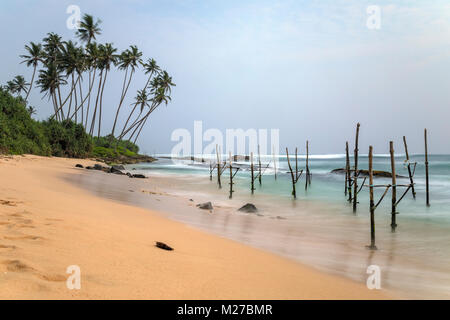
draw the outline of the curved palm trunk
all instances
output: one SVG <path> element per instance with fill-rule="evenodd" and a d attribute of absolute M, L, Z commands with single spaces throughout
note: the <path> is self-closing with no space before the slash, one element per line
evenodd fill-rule
<path fill-rule="evenodd" d="M 77 105 L 78 105 L 77 90 L 76 83 L 75 86 L 74 93 L 75 103 L 74 107 L 75 111 L 75 123 L 78 123 L 78 113 L 76 109 Z M 70 114 L 69 112 L 68 116 L 68 118 Z"/>
<path fill-rule="evenodd" d="M 106 70 L 105 73 L 104 80 L 103 78 L 103 83 L 100 96 L 99 113 L 99 119 L 98 134 L 98 138 L 100 137 L 101 125 L 102 112 L 102 108 L 103 94 L 105 85 L 108 72 L 108 70 Z"/>
<path fill-rule="evenodd" d="M 115 129 L 117 122 L 118 116 L 125 97 L 129 87 L 134 71 L 134 69 L 131 70 L 133 71 L 131 71 L 127 86 L 125 90 L 122 95 L 119 105 L 116 112 L 115 118 L 111 135 L 114 136 Z"/>
<path fill-rule="evenodd" d="M 92 78 L 92 83 L 91 80 L 91 71 L 89 71 L 89 87 L 90 87 L 88 95 L 87 94 L 88 100 L 88 104 L 87 108 L 86 117 L 85 121 L 86 121 L 85 125 L 85 129 L 87 129 L 89 113 L 90 109 L 91 93 L 91 91 L 93 87 L 95 80 L 96 68 L 94 68 L 94 70 Z"/>
<path fill-rule="evenodd" d="M 73 94 L 69 94 L 70 97 L 68 109 L 68 115 L 70 114 L 72 105 L 72 98 Z M 71 84 L 72 89 L 71 92 L 73 91 L 74 83 L 74 76 L 72 72 L 72 86 Z"/>
<path fill-rule="evenodd" d="M 65 117 L 64 115 L 63 106 L 64 106 L 61 101 L 61 96 L 60 89 L 59 85 L 57 86 L 58 96 L 60 105 L 60 109 L 59 107 L 61 114 L 61 118 L 63 121 Z"/>
<path fill-rule="evenodd" d="M 52 100 L 54 108 L 55 113 L 54 116 L 55 118 L 56 116 L 57 121 L 61 120 L 59 118 L 58 106 L 57 104 L 56 95 L 54 91 L 53 93 L 51 93 Z"/>
<path fill-rule="evenodd" d="M 93 115 L 91 124 L 90 133 L 88 133 L 92 136 L 95 124 L 97 110 L 100 93 L 102 83 L 103 75 L 103 71 L 101 71 L 100 76 L 99 84 L 97 94 L 95 106 Z"/>
<path fill-rule="evenodd" d="M 79 83 L 80 100 L 81 101 L 82 101 L 80 105 L 81 105 L 81 122 L 80 122 L 83 126 L 84 120 L 84 103 L 82 91 L 81 80 Z M 76 112 L 77 112 L 79 108 L 76 108 Z"/>
<path fill-rule="evenodd" d="M 120 135 L 119 135 L 120 137 L 125 130 L 129 122 L 129 121 L 134 113 L 135 110 L 138 104 L 139 103 L 135 103 L 135 104 L 132 110 L 127 119 L 127 120 L 124 125 Z"/>
<path fill-rule="evenodd" d="M 139 130 L 133 143 L 136 144 L 138 138 L 142 130 L 145 125 L 145 124 L 148 119 L 147 117 L 141 125 Z"/>
<path fill-rule="evenodd" d="M 92 81 L 92 85 L 89 89 L 88 93 L 85 97 L 81 102 L 79 106 L 77 106 L 76 111 L 78 111 L 84 104 L 89 97 L 90 97 L 91 91 L 93 87 L 93 83 Z M 86 120 L 85 129 L 87 129 L 87 127 L 88 115 L 86 112 L 85 122 Z M 75 115 L 75 113 L 74 113 L 69 117 L 70 121 Z M 89 111 L 89 108 L 86 110 Z"/>
<path fill-rule="evenodd" d="M 27 94 L 25 98 L 25 102 L 27 102 L 27 100 L 31 91 L 34 80 L 36 70 L 37 66 L 37 64 L 35 64 L 34 67 L 34 69 L 32 77 L 30 84 L 30 86 L 27 92 Z"/>

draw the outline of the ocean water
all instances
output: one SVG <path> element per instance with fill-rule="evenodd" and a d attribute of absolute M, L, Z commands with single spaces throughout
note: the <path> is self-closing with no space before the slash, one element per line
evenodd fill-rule
<path fill-rule="evenodd" d="M 263 170 L 262 185 L 255 181 L 255 194 L 251 196 L 249 162 L 238 161 L 233 164 L 240 168 L 235 177 L 233 200 L 227 200 L 229 185 L 229 170 L 225 170 L 222 176 L 222 188 L 218 189 L 216 169 L 210 181 L 209 159 L 205 157 L 205 162 L 186 160 L 172 160 L 163 155 L 154 163 L 133 165 L 129 168 L 151 175 L 171 176 L 183 179 L 186 196 L 194 191 L 212 195 L 212 199 L 220 199 L 220 204 L 234 206 L 239 203 L 252 202 L 262 209 L 262 219 L 266 217 L 285 219 L 286 228 L 270 230 L 270 223 L 276 223 L 277 219 L 267 219 L 268 229 L 264 237 L 270 237 L 284 245 L 273 246 L 268 249 L 311 265 L 321 270 L 349 277 L 357 281 L 366 281 L 366 267 L 372 264 L 379 265 L 383 273 L 382 286 L 414 298 L 450 298 L 450 155 L 429 155 L 430 199 L 431 206 L 427 207 L 425 200 L 425 176 L 424 155 L 411 155 L 410 163 L 417 163 L 414 176 L 416 199 L 408 192 L 397 207 L 397 229 L 394 234 L 390 229 L 391 194 L 390 190 L 375 212 L 377 251 L 367 250 L 366 245 L 370 243 L 369 204 L 368 188 L 364 186 L 358 196 L 358 211 L 354 213 L 344 194 L 345 188 L 345 174 L 330 173 L 334 169 L 345 167 L 345 155 L 310 155 L 309 165 L 312 176 L 311 185 L 305 191 L 305 174 L 297 184 L 297 200 L 291 196 L 292 184 L 285 155 L 276 156 L 277 163 L 276 180 L 272 156 L 261 156 Z M 410 184 L 404 154 L 395 156 L 396 173 L 405 178 L 397 178 L 397 184 Z M 390 171 L 390 155 L 374 155 L 374 170 Z M 257 231 L 249 229 L 243 239 L 250 244 L 267 249 Z M 368 155 L 359 155 L 358 169 L 368 169 Z M 305 155 L 297 157 L 299 170 L 305 169 Z M 375 184 L 391 184 L 391 178 L 375 178 Z M 381 195 L 385 188 L 375 188 L 375 202 Z M 397 187 L 397 200 L 407 188 Z M 295 169 L 295 160 L 291 156 L 291 164 Z M 363 177 L 358 180 L 361 186 Z"/>

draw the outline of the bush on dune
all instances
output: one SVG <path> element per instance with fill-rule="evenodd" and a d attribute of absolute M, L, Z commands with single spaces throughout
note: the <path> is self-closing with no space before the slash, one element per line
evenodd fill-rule
<path fill-rule="evenodd" d="M 92 150 L 92 139 L 86 134 L 82 125 L 69 121 L 59 122 L 51 119 L 41 122 L 33 119 L 28 111 L 22 98 L 18 97 L 14 97 L 0 87 L 0 152 L 11 154 L 32 154 L 48 156 L 81 157 L 85 157 L 89 156 Z"/>
<path fill-rule="evenodd" d="M 51 155 L 51 149 L 41 124 L 32 118 L 26 108 L 24 102 L 20 97 L 16 98 L 12 96 L 0 87 L 0 151 L 4 153 L 19 154 L 30 153 L 40 155 Z"/>

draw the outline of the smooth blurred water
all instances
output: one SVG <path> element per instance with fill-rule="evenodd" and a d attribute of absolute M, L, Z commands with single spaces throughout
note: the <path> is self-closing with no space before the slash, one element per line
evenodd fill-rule
<path fill-rule="evenodd" d="M 205 162 L 162 158 L 152 164 L 137 164 L 129 167 L 150 175 L 170 175 L 183 178 L 184 183 L 176 187 L 184 188 L 186 196 L 200 191 L 222 205 L 236 206 L 240 203 L 253 202 L 272 218 L 279 216 L 284 217 L 291 227 L 286 229 L 291 235 L 270 234 L 275 239 L 287 236 L 277 247 L 272 250 L 310 264 L 320 269 L 350 277 L 359 281 L 365 281 L 365 268 L 372 263 L 382 266 L 384 274 L 383 286 L 411 294 L 416 298 L 450 298 L 450 155 L 429 155 L 430 200 L 431 206 L 427 208 L 425 200 L 425 168 L 423 155 L 412 155 L 410 163 L 417 162 L 414 178 L 416 200 L 409 191 L 397 207 L 397 231 L 393 234 L 390 229 L 391 194 L 390 190 L 375 212 L 377 244 L 379 251 L 373 252 L 364 248 L 369 242 L 369 195 L 367 187 L 363 187 L 358 196 L 358 212 L 354 213 L 344 194 L 345 186 L 345 174 L 330 173 L 334 169 L 345 167 L 345 155 L 313 155 L 309 157 L 309 164 L 312 175 L 312 184 L 305 191 L 305 174 L 297 184 L 297 200 L 293 200 L 291 194 L 292 186 L 286 156 L 277 156 L 277 178 L 275 181 L 272 155 L 261 157 L 263 171 L 262 186 L 255 180 L 255 195 L 251 196 L 249 162 L 239 161 L 233 164 L 240 168 L 235 178 L 233 201 L 228 200 L 229 170 L 225 170 L 222 176 L 222 189 L 217 188 L 217 169 L 213 173 L 210 181 L 209 159 L 205 157 Z M 397 178 L 397 184 L 410 184 L 404 155 L 397 155 L 395 159 L 396 173 L 405 178 Z M 374 155 L 374 170 L 391 171 L 390 155 Z M 256 238 L 256 231 L 249 230 L 245 241 L 256 246 L 263 242 Z M 368 169 L 368 155 L 360 155 L 358 169 Z M 391 184 L 391 178 L 375 178 L 375 184 Z M 305 167 L 305 156 L 298 156 L 299 171 Z M 383 194 L 384 188 L 376 188 L 375 201 Z M 407 188 L 397 187 L 397 200 Z M 289 249 L 283 248 L 283 242 L 291 242 Z M 295 158 L 291 157 L 291 164 L 295 169 Z M 359 186 L 365 178 L 359 178 Z"/>
<path fill-rule="evenodd" d="M 411 163 L 417 162 L 414 178 L 415 188 L 417 195 L 415 201 L 412 197 L 411 191 L 405 196 L 397 208 L 403 218 L 431 221 L 438 223 L 450 224 L 450 155 L 429 155 L 430 200 L 431 204 L 430 208 L 425 206 L 425 168 L 423 155 L 413 155 L 410 159 Z M 309 159 L 309 165 L 312 176 L 312 184 L 305 192 L 305 174 L 304 172 L 296 186 L 298 199 L 310 201 L 316 201 L 340 204 L 345 203 L 345 174 L 330 173 L 333 169 L 345 167 L 345 155 L 311 155 Z M 290 200 L 292 188 L 291 178 L 285 156 L 277 156 L 277 180 L 274 179 L 273 156 L 261 156 L 263 176 L 262 186 L 255 180 L 256 193 L 266 194 Z M 187 175 L 199 175 L 209 177 L 209 159 L 204 163 L 195 162 L 188 160 L 179 160 L 161 159 L 151 164 L 145 164 L 135 165 L 136 169 L 145 171 L 150 170 L 164 174 Z M 235 184 L 236 193 L 250 193 L 250 173 L 249 162 L 239 161 L 233 164 L 241 168 L 235 178 Z M 407 168 L 403 154 L 395 157 L 397 174 L 406 178 L 397 178 L 397 184 L 409 184 Z M 374 170 L 391 171 L 390 155 L 374 155 Z M 368 207 L 368 188 L 364 187 L 358 196 L 361 207 Z M 378 210 L 390 212 L 390 191 L 383 201 Z M 358 169 L 368 169 L 368 155 L 361 155 L 359 159 Z M 222 177 L 224 188 L 228 188 L 229 176 L 229 170 L 225 170 Z M 391 184 L 391 178 L 375 178 L 375 184 Z M 305 156 L 298 156 L 298 165 L 299 171 L 305 168 Z M 406 188 L 397 187 L 397 199 L 402 195 Z M 375 192 L 376 198 L 384 192 L 384 188 L 377 188 Z M 295 159 L 291 156 L 291 164 L 295 171 Z M 363 183 L 364 177 L 358 180 L 359 185 Z M 213 174 L 213 179 L 216 179 L 216 169 Z M 255 159 L 255 170 L 257 170 L 257 159 Z M 354 157 L 350 157 L 352 166 Z"/>

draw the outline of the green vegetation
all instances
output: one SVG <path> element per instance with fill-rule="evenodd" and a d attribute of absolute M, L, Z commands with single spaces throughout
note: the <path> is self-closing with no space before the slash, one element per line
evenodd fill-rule
<path fill-rule="evenodd" d="M 68 157 L 96 157 L 111 162 L 132 163 L 142 161 L 153 161 L 151 157 L 140 155 L 136 142 L 151 114 L 162 104 L 168 104 L 174 84 L 170 75 L 159 67 L 154 59 L 143 60 L 143 53 L 134 45 L 120 52 L 110 42 L 98 43 L 97 36 L 101 34 L 100 21 L 85 13 L 75 36 L 81 41 L 80 45 L 71 40 L 66 41 L 54 32 L 47 33 L 40 43 L 31 42 L 25 46 L 25 54 L 20 55 L 24 64 L 33 71 L 30 82 L 20 75 L 9 81 L 0 90 L 0 153 L 50 155 Z M 53 107 L 52 115 L 45 121 L 33 120 L 32 115 L 36 113 L 36 108 L 27 104 L 33 88 L 39 90 Z M 110 103 L 104 109 L 103 100 L 105 84 L 110 82 L 108 75 L 113 72 L 123 72 L 120 98 L 115 106 Z M 139 69 L 147 76 L 134 99 L 127 99 L 131 82 L 136 80 L 135 76 Z M 113 114 L 114 118 L 111 133 L 105 137 L 101 137 L 102 120 L 105 114 Z M 119 116 L 122 111 L 123 124 Z"/>
<path fill-rule="evenodd" d="M 92 137 L 101 138 L 102 121 L 105 114 L 114 114 L 114 120 L 110 135 L 120 141 L 124 139 L 136 142 L 151 114 L 162 104 L 167 104 L 171 99 L 171 87 L 175 86 L 170 75 L 159 67 L 154 59 L 150 58 L 144 61 L 142 52 L 134 45 L 120 52 L 111 42 L 99 43 L 96 38 L 101 34 L 100 21 L 89 14 L 85 14 L 75 35 L 80 40 L 80 44 L 70 40 L 64 40 L 56 33 L 50 32 L 42 39 L 42 43 L 31 42 L 25 46 L 26 53 L 20 56 L 25 65 L 33 70 L 30 83 L 22 76 L 16 76 L 12 81 L 8 81 L 6 88 L 10 93 L 19 96 L 24 92 L 26 104 L 33 87 L 40 89 L 40 93 L 46 97 L 53 106 L 53 114 L 51 118 L 62 123 L 68 123 L 72 121 L 82 124 L 86 132 Z M 120 97 L 116 106 L 109 101 L 108 106 L 104 106 L 103 101 L 105 85 L 111 83 L 108 75 L 114 72 L 123 72 L 122 88 Z M 134 76 L 141 68 L 147 79 L 141 85 L 134 100 L 127 99 L 131 82 L 137 80 Z M 119 121 L 120 112 L 125 113 L 123 118 L 124 124 Z"/>
<path fill-rule="evenodd" d="M 113 135 L 109 135 L 105 137 L 96 138 L 98 137 L 93 138 L 94 144 L 93 154 L 95 157 L 99 157 L 103 159 L 113 159 L 123 157 L 138 157 L 139 147 L 133 143 L 129 141 L 120 141 L 112 136 Z"/>
<path fill-rule="evenodd" d="M 18 154 L 29 153 L 40 155 L 51 155 L 51 149 L 47 138 L 45 135 L 42 124 L 32 119 L 21 97 L 16 98 L 7 93 L 4 89 L 0 88 L 0 153 Z"/>
<path fill-rule="evenodd" d="M 4 89 L 0 88 L 0 152 L 11 154 L 23 154 L 28 153 L 47 156 L 82 157 L 86 157 L 90 155 L 93 147 L 92 139 L 85 133 L 83 126 L 70 121 L 58 122 L 55 120 L 49 120 L 40 122 L 33 119 L 29 110 L 25 106 L 24 100 L 20 97 L 14 97 L 7 93 Z"/>
<path fill-rule="evenodd" d="M 105 137 L 93 138 L 88 135 L 82 125 L 69 120 L 65 120 L 61 122 L 54 119 L 49 119 L 45 121 L 40 121 L 34 120 L 31 116 L 30 107 L 26 108 L 24 100 L 20 97 L 14 97 L 4 89 L 0 87 L 0 153 L 11 154 L 33 154 L 47 156 L 74 157 L 78 158 L 91 157 L 101 158 L 109 162 L 133 162 L 146 157 L 138 154 L 140 147 L 129 141 L 119 140 L 110 135 Z"/>

